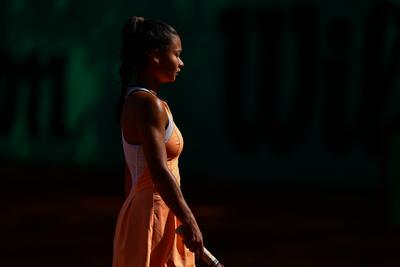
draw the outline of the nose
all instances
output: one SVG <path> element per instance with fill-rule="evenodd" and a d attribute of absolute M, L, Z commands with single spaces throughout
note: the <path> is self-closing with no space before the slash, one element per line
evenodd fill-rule
<path fill-rule="evenodd" d="M 179 60 L 179 66 L 181 69 L 184 65 L 184 63 L 180 58 Z"/>

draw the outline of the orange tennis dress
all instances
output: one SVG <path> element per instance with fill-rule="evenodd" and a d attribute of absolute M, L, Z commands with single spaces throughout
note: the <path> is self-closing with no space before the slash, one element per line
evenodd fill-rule
<path fill-rule="evenodd" d="M 175 234 L 175 230 L 181 223 L 170 210 L 154 187 L 141 145 L 128 143 L 125 139 L 122 132 L 122 141 L 124 150 L 125 160 L 130 172 L 132 181 L 132 186 L 130 192 L 123 205 L 118 216 L 114 239 L 113 256 L 113 267 L 190 267 L 195 266 L 195 258 L 194 253 L 190 252 L 184 245 L 181 237 Z M 167 164 L 169 169 L 176 179 L 180 185 L 180 178 L 178 166 L 178 159 L 183 147 L 183 139 L 181 133 L 174 123 L 168 105 L 164 101 L 169 120 L 165 133 L 164 140 L 168 159 Z M 136 91 L 144 91 L 152 93 L 146 89 L 138 87 L 129 87 L 127 94 L 128 95 Z"/>

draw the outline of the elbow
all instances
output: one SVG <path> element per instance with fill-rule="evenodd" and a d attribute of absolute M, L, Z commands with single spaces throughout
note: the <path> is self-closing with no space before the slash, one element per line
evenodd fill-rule
<path fill-rule="evenodd" d="M 165 185 L 169 183 L 170 177 L 171 175 L 169 170 L 167 166 L 165 165 L 157 165 L 155 166 L 149 166 L 150 172 L 151 177 L 156 188 L 157 189 L 159 189 L 165 187 Z"/>

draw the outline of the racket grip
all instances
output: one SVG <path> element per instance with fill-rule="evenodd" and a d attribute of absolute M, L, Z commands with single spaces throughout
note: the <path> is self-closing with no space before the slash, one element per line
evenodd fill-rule
<path fill-rule="evenodd" d="M 202 256 L 201 254 L 201 258 L 208 266 L 213 267 L 224 267 L 204 246 L 204 250 Z M 184 230 L 182 225 L 176 229 L 176 233 L 181 236 L 183 235 L 183 232 Z"/>
<path fill-rule="evenodd" d="M 221 264 L 220 264 L 218 260 L 204 247 L 204 251 L 201 257 L 204 262 L 209 266 L 214 267 L 225 267 Z"/>

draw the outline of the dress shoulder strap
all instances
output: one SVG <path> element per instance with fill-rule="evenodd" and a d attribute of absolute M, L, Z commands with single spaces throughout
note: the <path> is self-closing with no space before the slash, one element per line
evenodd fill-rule
<path fill-rule="evenodd" d="M 127 92 L 125 97 L 126 97 L 137 91 L 144 91 L 149 93 L 152 94 L 151 91 L 145 88 L 138 86 L 130 86 L 127 88 Z"/>

